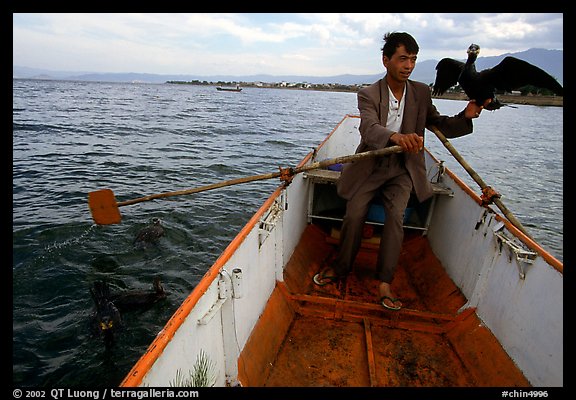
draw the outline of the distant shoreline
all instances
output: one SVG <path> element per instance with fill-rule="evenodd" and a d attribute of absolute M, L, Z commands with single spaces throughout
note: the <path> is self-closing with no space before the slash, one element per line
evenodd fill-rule
<path fill-rule="evenodd" d="M 499 101 L 505 104 L 517 104 L 541 106 L 554 106 L 563 107 L 563 96 L 551 96 L 531 95 L 527 96 L 517 95 L 499 95 L 497 97 Z M 464 101 L 468 100 L 467 96 L 463 93 L 446 93 L 440 96 L 433 96 L 434 99 L 462 100 Z"/>
<path fill-rule="evenodd" d="M 498 94 L 497 97 L 500 102 L 506 104 L 516 104 L 542 106 L 552 106 L 563 107 L 563 96 L 525 95 L 508 95 Z M 280 89 L 325 91 L 346 92 L 357 92 L 359 88 L 357 87 L 350 87 L 348 88 L 340 88 L 336 89 L 332 88 L 282 88 Z M 442 99 L 467 101 L 468 99 L 465 93 L 458 93 L 452 92 L 437 96 L 432 96 L 433 99 Z"/>
<path fill-rule="evenodd" d="M 498 94 L 497 97 L 501 103 L 508 104 L 516 104 L 542 106 L 552 106 L 563 107 L 563 96 L 525 95 L 508 95 Z M 350 92 L 357 92 L 361 87 L 354 85 L 341 85 L 330 87 L 320 87 L 320 85 L 308 88 L 296 87 L 260 86 L 255 86 L 250 84 L 242 83 L 242 86 L 249 87 L 253 87 L 261 89 L 267 89 L 272 88 L 276 89 L 314 91 Z M 450 92 L 439 96 L 432 96 L 433 99 L 442 99 L 467 101 L 468 99 L 465 93 Z"/>
<path fill-rule="evenodd" d="M 542 106 L 552 106 L 563 107 L 563 96 L 525 95 L 527 96 L 519 95 L 508 95 L 498 94 L 497 97 L 500 102 L 506 104 L 516 104 Z M 281 89 L 304 90 L 324 91 L 347 92 L 357 92 L 359 88 L 357 87 L 344 88 L 346 89 L 341 88 L 337 89 L 327 88 L 311 88 L 307 89 L 303 88 L 281 88 Z M 438 96 L 432 96 L 433 99 L 442 99 L 467 101 L 468 99 L 465 93 L 459 93 L 451 92 L 453 93 L 448 93 Z"/>
<path fill-rule="evenodd" d="M 526 95 L 528 96 L 518 95 L 506 95 L 498 94 L 497 97 L 503 104 L 517 104 L 526 105 L 563 107 L 563 96 Z M 363 86 L 359 85 L 327 84 L 312 85 L 309 87 L 291 86 L 293 87 L 280 86 L 277 84 L 266 84 L 266 86 L 261 86 L 245 82 L 232 82 L 243 87 L 249 87 L 263 89 L 267 89 L 272 88 L 277 89 L 317 91 L 348 92 L 357 92 Z M 231 84 L 230 82 L 221 82 L 177 81 L 167 81 L 163 84 L 186 84 L 206 86 L 216 86 L 220 85 Z M 450 92 L 439 96 L 432 96 L 433 99 L 442 99 L 467 101 L 467 96 L 463 93 Z M 16 78 L 12 78 L 16 80 L 61 80 L 59 79 L 17 78 Z M 131 82 L 134 84 L 142 83 L 159 84 L 149 82 Z M 130 83 L 128 82 L 108 82 L 111 83 Z M 92 82 L 90 81 L 77 81 L 80 82 Z"/>
<path fill-rule="evenodd" d="M 538 106 L 552 106 L 563 107 L 563 96 L 528 95 L 510 95 L 498 94 L 497 97 L 501 103 L 509 104 L 533 105 Z M 267 89 L 272 88 L 276 89 L 314 91 L 350 92 L 357 92 L 361 87 L 357 85 L 335 85 L 331 86 L 327 85 L 317 85 L 308 88 L 298 87 L 261 86 L 256 86 L 252 84 L 248 84 L 243 82 L 240 86 L 249 87 L 253 87 L 261 89 Z M 465 93 L 450 92 L 439 96 L 432 96 L 433 99 L 442 99 L 467 101 L 468 99 Z"/>

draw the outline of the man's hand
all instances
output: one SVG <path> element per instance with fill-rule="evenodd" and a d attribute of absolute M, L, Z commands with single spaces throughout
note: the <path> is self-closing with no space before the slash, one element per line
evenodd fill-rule
<path fill-rule="evenodd" d="M 401 146 L 404 152 L 414 153 L 418 153 L 419 151 L 423 149 L 423 138 L 415 133 L 403 134 L 395 133 L 391 135 L 389 140 L 395 144 Z"/>
<path fill-rule="evenodd" d="M 484 107 L 488 105 L 492 100 L 488 98 L 482 106 L 478 106 L 475 101 L 476 100 L 470 100 L 466 107 L 464 112 L 464 116 L 469 119 L 478 118 Z"/>

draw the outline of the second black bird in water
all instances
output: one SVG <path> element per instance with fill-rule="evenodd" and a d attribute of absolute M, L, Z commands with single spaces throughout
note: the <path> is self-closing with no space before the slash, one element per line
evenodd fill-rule
<path fill-rule="evenodd" d="M 166 298 L 166 294 L 159 277 L 155 277 L 153 281 L 153 286 L 151 290 L 126 290 L 109 294 L 110 299 L 120 312 L 132 311 L 139 309 L 143 310 L 147 309 L 160 300 Z"/>
<path fill-rule="evenodd" d="M 160 237 L 164 235 L 165 231 L 163 227 L 159 218 L 155 217 L 151 219 L 151 224 L 147 226 L 140 230 L 134 240 L 134 244 L 138 246 L 145 246 L 149 244 L 153 244 L 157 242 Z"/>
<path fill-rule="evenodd" d="M 497 90 L 510 92 L 527 85 L 549 90 L 558 95 L 563 96 L 563 88 L 556 79 L 540 68 L 523 60 L 509 56 L 505 57 L 498 65 L 478 72 L 475 65 L 476 60 L 480 51 L 480 47 L 472 43 L 467 50 L 468 60 L 464 62 L 449 58 L 442 59 L 436 66 L 436 77 L 433 88 L 433 95 L 441 95 L 451 87 L 459 84 L 469 98 L 475 100 L 476 104 L 483 105 L 489 98 L 491 102 L 483 108 L 490 110 L 496 110 L 505 105 L 499 102 L 495 94 Z"/>
<path fill-rule="evenodd" d="M 91 326 L 93 334 L 102 338 L 107 349 L 114 345 L 116 333 L 124 328 L 123 320 L 121 313 L 137 310 L 145 310 L 149 308 L 158 301 L 166 298 L 166 293 L 162 285 L 159 277 L 155 277 L 153 281 L 153 288 L 150 290 L 127 290 L 116 292 L 111 292 L 108 283 L 104 281 L 96 281 L 90 289 L 91 294 L 95 304 L 95 310 L 91 318 Z"/>

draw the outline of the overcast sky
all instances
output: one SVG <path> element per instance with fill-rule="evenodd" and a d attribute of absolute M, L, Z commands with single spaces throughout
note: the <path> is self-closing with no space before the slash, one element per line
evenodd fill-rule
<path fill-rule="evenodd" d="M 465 59 L 467 47 L 473 42 L 481 46 L 481 57 L 521 51 L 531 48 L 563 49 L 563 14 L 538 13 L 492 14 L 473 13 L 461 14 L 401 14 L 311 14 L 281 13 L 233 14 L 222 13 L 204 14 L 95 14 L 91 13 L 79 14 L 17 14 L 13 16 L 13 65 L 53 70 L 97 72 L 131 72 L 160 74 L 235 75 L 257 74 L 331 76 L 342 74 L 377 74 L 382 72 L 381 51 L 383 33 L 390 31 L 405 31 L 411 33 L 420 45 L 419 60 L 439 59 L 446 57 Z"/>

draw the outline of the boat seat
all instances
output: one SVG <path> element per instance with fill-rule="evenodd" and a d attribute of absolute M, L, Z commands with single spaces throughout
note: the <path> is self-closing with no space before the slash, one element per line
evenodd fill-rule
<path fill-rule="evenodd" d="M 341 172 L 339 171 L 324 169 L 317 169 L 315 170 L 311 170 L 304 173 L 304 178 L 309 179 L 313 183 L 326 184 L 331 183 L 335 184 L 340 176 Z M 453 190 L 441 182 L 431 182 L 432 187 L 435 195 L 444 195 L 453 196 Z"/>
<path fill-rule="evenodd" d="M 336 170 L 323 169 L 309 170 L 303 174 L 303 178 L 309 180 L 312 185 L 310 189 L 309 206 L 309 220 L 316 219 L 338 221 L 342 221 L 345 209 L 345 201 L 339 197 L 336 192 L 335 184 L 340 176 L 341 172 Z M 444 195 L 452 197 L 454 195 L 453 190 L 441 182 L 431 182 L 434 194 L 430 200 L 420 204 L 412 197 L 405 212 L 404 227 L 409 228 L 422 230 L 426 232 L 430 223 L 437 195 Z M 378 201 L 374 201 L 370 206 L 367 219 L 367 224 L 378 225 L 383 225 L 385 218 L 385 213 L 383 207 Z M 419 222 L 415 223 L 410 220 L 413 213 Z M 414 212 L 417 208 L 418 212 Z"/>

